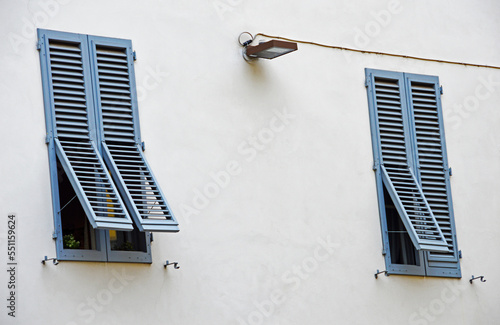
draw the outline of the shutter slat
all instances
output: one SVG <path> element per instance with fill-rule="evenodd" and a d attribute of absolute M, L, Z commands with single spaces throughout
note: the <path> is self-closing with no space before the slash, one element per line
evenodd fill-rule
<path fill-rule="evenodd" d="M 107 62 L 118 63 L 125 63 L 126 65 L 127 61 L 125 57 L 125 59 L 116 58 L 112 57 L 107 57 L 103 55 L 101 55 L 98 60 L 99 61 Z"/>
<path fill-rule="evenodd" d="M 125 52 L 113 50 L 106 50 L 106 48 L 101 46 L 102 47 L 97 47 L 97 49 L 96 51 L 98 59 L 100 58 L 98 57 L 120 57 L 125 58 L 126 61 L 127 59 L 127 55 Z"/>

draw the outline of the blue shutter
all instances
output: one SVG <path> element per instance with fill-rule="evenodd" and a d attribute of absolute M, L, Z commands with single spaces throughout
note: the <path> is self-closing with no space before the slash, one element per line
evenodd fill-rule
<path fill-rule="evenodd" d="M 406 104 L 406 94 L 403 74 L 376 70 L 367 70 L 367 81 L 369 88 L 370 102 L 374 110 L 375 130 L 377 139 L 375 149 L 377 153 L 376 167 L 381 169 L 383 183 L 392 199 L 404 225 L 415 247 L 419 250 L 439 252 L 448 252 L 448 247 L 441 229 L 434 216 L 413 170 L 412 146 L 410 135 L 410 129 Z"/>
<path fill-rule="evenodd" d="M 129 210 L 131 215 L 140 231 L 155 231 L 174 232 L 178 231 L 178 224 L 143 153 L 141 142 L 133 61 L 132 43 L 128 40 L 113 39 L 89 36 L 89 44 L 91 52 L 91 63 L 95 85 L 96 103 L 99 114 L 100 133 L 102 137 L 103 155 L 105 161 Z"/>
<path fill-rule="evenodd" d="M 92 93 L 88 56 L 87 37 L 83 35 L 65 33 L 43 30 L 39 30 L 42 71 L 42 78 L 45 90 L 48 132 L 48 140 L 52 147 L 55 147 L 56 155 L 64 169 L 87 216 L 93 227 L 101 229 L 132 230 L 132 222 L 114 184 L 94 143 L 95 133 Z"/>
<path fill-rule="evenodd" d="M 435 217 L 442 231 L 448 247 L 448 252 L 427 252 L 426 269 L 427 275 L 438 276 L 450 276 L 461 277 L 451 195 L 448 164 L 447 159 L 441 103 L 438 77 L 409 74 L 405 74 L 406 83 L 408 91 L 408 100 L 413 126 L 413 138 L 415 138 L 417 175 L 424 194 Z"/>

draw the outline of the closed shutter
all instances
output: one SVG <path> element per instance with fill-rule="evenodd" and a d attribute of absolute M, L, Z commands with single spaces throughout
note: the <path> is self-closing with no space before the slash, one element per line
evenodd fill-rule
<path fill-rule="evenodd" d="M 411 154 L 412 146 L 409 136 L 409 124 L 406 106 L 406 92 L 402 74 L 378 71 L 371 74 L 368 84 L 371 91 L 371 101 L 375 108 L 376 129 L 378 140 L 378 164 L 381 169 L 383 183 L 391 197 L 406 229 L 413 243 L 418 250 L 441 252 L 448 252 L 447 243 L 420 185 L 412 168 L 412 158 Z"/>
<path fill-rule="evenodd" d="M 89 45 L 91 49 L 91 63 L 96 89 L 95 93 L 103 144 L 103 153 L 104 159 L 130 212 L 140 231 L 154 231 L 175 232 L 179 230 L 177 222 L 143 153 L 141 141 L 137 105 L 132 46 L 130 41 L 89 36 Z"/>
<path fill-rule="evenodd" d="M 90 73 L 86 37 L 82 35 L 45 31 L 40 40 L 42 63 L 42 77 L 50 102 L 49 141 L 54 141 L 57 157 L 63 167 L 88 218 L 93 227 L 101 229 L 132 230 L 132 222 L 114 184 L 94 143 L 95 136 L 94 132 L 95 128 L 93 115 L 92 90 L 90 86 Z"/>
<path fill-rule="evenodd" d="M 416 165 L 422 190 L 441 229 L 447 244 L 448 252 L 429 252 L 427 256 L 427 275 L 460 275 L 458 259 L 458 252 L 457 247 L 449 178 L 449 169 L 447 159 L 441 105 L 439 82 L 437 77 L 405 74 L 407 85 L 411 116 L 415 127 L 413 136 L 416 142 Z"/>

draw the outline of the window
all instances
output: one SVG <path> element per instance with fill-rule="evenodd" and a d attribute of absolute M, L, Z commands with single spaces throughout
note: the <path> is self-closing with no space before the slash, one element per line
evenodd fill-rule
<path fill-rule="evenodd" d="M 366 69 L 366 83 L 368 94 L 374 161 L 383 244 L 383 248 L 388 274 L 397 274 L 450 277 L 461 277 L 450 187 L 450 170 L 448 166 L 444 134 L 438 77 L 404 73 Z"/>
<path fill-rule="evenodd" d="M 120 262 L 129 261 L 151 263 L 150 240 L 151 231 L 178 232 L 178 224 L 144 156 L 139 125 L 132 45 L 129 40 L 107 38 L 38 29 L 46 122 L 55 228 L 57 258 L 61 260 L 109 261 Z"/>

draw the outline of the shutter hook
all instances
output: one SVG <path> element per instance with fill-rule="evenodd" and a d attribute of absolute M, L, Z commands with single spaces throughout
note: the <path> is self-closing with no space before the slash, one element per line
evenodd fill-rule
<path fill-rule="evenodd" d="M 379 271 L 377 268 L 377 271 L 374 275 L 376 280 L 377 278 L 378 280 L 378 275 L 382 273 L 383 273 L 387 276 L 389 276 L 386 270 L 382 271 Z"/>
<path fill-rule="evenodd" d="M 44 256 L 44 258 L 41 262 L 44 266 L 46 262 L 52 260 L 54 265 L 58 265 L 59 264 L 59 260 L 58 262 L 57 258 L 49 258 L 46 256 Z"/>
<path fill-rule="evenodd" d="M 486 282 L 486 279 L 485 281 L 484 276 L 473 277 L 475 276 L 473 275 L 472 274 L 472 278 L 468 281 L 472 284 L 474 280 L 479 279 L 480 279 L 480 282 Z"/>
<path fill-rule="evenodd" d="M 168 265 L 173 265 L 174 269 L 179 269 L 180 267 L 179 265 L 178 267 L 178 262 L 174 262 L 170 263 L 167 259 L 164 265 L 165 270 L 166 269 Z"/>

